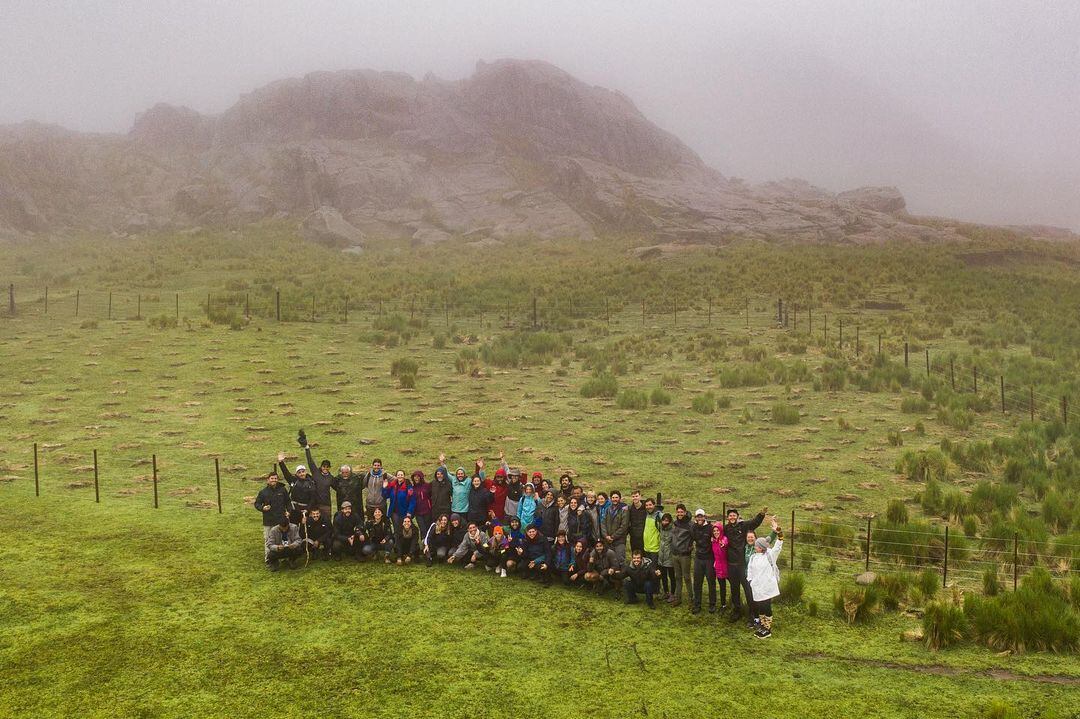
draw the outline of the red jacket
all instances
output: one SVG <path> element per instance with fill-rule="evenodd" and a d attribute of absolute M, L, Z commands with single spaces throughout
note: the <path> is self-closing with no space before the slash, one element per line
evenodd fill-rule
<path fill-rule="evenodd" d="M 502 521 L 505 516 L 505 502 L 507 494 L 507 485 L 505 481 L 500 482 L 493 480 L 489 483 L 489 488 L 493 493 L 493 498 L 491 506 L 491 510 L 494 515 L 496 520 Z"/>

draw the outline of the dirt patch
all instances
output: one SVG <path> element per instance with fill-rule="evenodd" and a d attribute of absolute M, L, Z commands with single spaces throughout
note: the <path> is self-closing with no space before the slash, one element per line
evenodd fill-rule
<path fill-rule="evenodd" d="M 1010 681 L 1022 681 L 1069 686 L 1080 685 L 1080 677 L 1057 675 L 1024 675 L 1003 669 L 969 670 L 937 664 L 906 664 L 885 660 L 859 659 L 829 655 L 819 652 L 812 653 L 795 653 L 795 657 L 801 659 L 818 659 L 895 670 L 903 670 L 938 676 L 985 678 Z"/>

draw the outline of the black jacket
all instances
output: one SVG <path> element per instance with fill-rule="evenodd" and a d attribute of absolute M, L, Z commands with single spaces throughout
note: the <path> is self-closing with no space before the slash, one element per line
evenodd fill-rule
<path fill-rule="evenodd" d="M 364 529 L 365 539 L 365 543 L 371 543 L 380 544 L 388 537 L 392 538 L 394 533 L 392 524 L 388 517 L 384 516 L 379 522 L 372 520 L 367 522 Z"/>
<path fill-rule="evenodd" d="M 352 505 L 354 509 L 362 511 L 363 505 L 363 485 L 358 475 L 352 472 L 347 478 L 341 475 L 333 476 L 332 485 L 336 495 L 337 507 L 340 509 L 341 504 L 345 501 L 349 501 Z"/>
<path fill-rule="evenodd" d="M 645 581 L 657 582 L 658 577 L 656 573 L 657 567 L 649 557 L 643 557 L 641 564 L 635 567 L 632 562 L 627 562 L 624 566 L 624 572 L 627 578 L 632 582 L 635 587 L 643 587 Z"/>
<path fill-rule="evenodd" d="M 309 516 L 306 520 L 305 525 L 301 533 L 306 539 L 320 543 L 320 545 L 326 545 L 330 541 L 332 534 L 330 523 L 325 517 L 320 516 L 319 520 L 315 520 Z"/>
<path fill-rule="evenodd" d="M 697 559 L 707 559 L 711 561 L 713 559 L 712 546 L 712 525 L 707 520 L 700 525 L 695 522 L 691 522 L 691 536 L 694 542 L 696 549 L 695 555 Z"/>
<path fill-rule="evenodd" d="M 587 547 L 592 545 L 594 540 L 592 520 L 588 512 L 583 509 L 578 512 L 571 511 L 568 515 L 567 528 L 568 541 L 572 544 L 580 539 L 584 539 Z"/>
<path fill-rule="evenodd" d="M 334 485 L 335 477 L 329 472 L 324 473 L 315 463 L 309 447 L 305 451 L 311 480 L 314 485 L 314 490 L 313 503 L 322 506 L 329 506 L 331 503 L 331 489 Z"/>
<path fill-rule="evenodd" d="M 627 506 L 627 511 L 629 519 L 628 524 L 628 536 L 639 537 L 643 536 L 647 514 L 643 499 L 640 508 L 635 508 L 632 503 Z"/>
<path fill-rule="evenodd" d="M 536 562 L 538 568 L 540 564 L 551 564 L 550 553 L 550 547 L 546 539 L 543 535 L 538 534 L 534 540 L 530 540 L 527 535 L 523 542 L 523 547 L 524 553 L 522 560 L 526 565 L 531 562 Z"/>
<path fill-rule="evenodd" d="M 400 527 L 395 536 L 395 548 L 398 558 L 403 558 L 406 556 L 411 556 L 415 558 L 418 552 L 420 535 L 420 531 L 418 527 L 414 525 L 411 529 L 411 533 L 407 538 Z"/>
<path fill-rule="evenodd" d="M 466 515 L 467 522 L 475 522 L 482 527 L 489 519 L 488 515 L 494 495 L 488 488 L 481 484 L 480 488 L 470 486 L 469 493 L 469 509 Z"/>
<path fill-rule="evenodd" d="M 594 549 L 590 551 L 586 566 L 586 571 L 602 573 L 611 568 L 617 568 L 616 557 L 613 550 L 607 549 L 597 553 Z"/>
<path fill-rule="evenodd" d="M 452 547 L 452 538 L 449 525 L 447 525 L 447 530 L 442 532 L 437 532 L 434 522 L 429 528 L 426 538 L 428 551 L 434 552 L 440 548 L 445 548 L 449 550 L 456 548 L 456 545 Z"/>
<path fill-rule="evenodd" d="M 764 514 L 759 513 L 753 519 L 737 521 L 733 524 L 724 523 L 723 531 L 728 540 L 728 545 L 726 549 L 727 559 L 729 568 L 733 565 L 740 567 L 744 566 L 746 537 L 748 532 L 756 529 L 764 521 Z"/>
<path fill-rule="evenodd" d="M 254 502 L 254 508 L 262 513 L 263 526 L 274 526 L 279 525 L 285 520 L 290 504 L 290 496 L 289 491 L 283 484 L 279 483 L 272 487 L 268 484 L 258 493 Z M 262 510 L 267 504 L 271 508 L 266 511 Z"/>
<path fill-rule="evenodd" d="M 545 506 L 541 501 L 538 505 L 536 514 L 541 518 L 540 531 L 543 536 L 549 539 L 554 539 L 557 533 L 559 525 L 559 509 L 557 503 L 553 501 L 550 506 Z"/>
<path fill-rule="evenodd" d="M 448 478 L 441 479 L 435 478 L 430 482 L 431 488 L 432 518 L 436 519 L 443 514 L 449 515 L 451 511 L 452 491 L 451 484 Z"/>
<path fill-rule="evenodd" d="M 350 536 L 363 532 L 362 520 L 361 515 L 354 511 L 347 518 L 340 510 L 335 516 L 332 523 L 332 528 L 335 539 L 343 542 L 347 541 Z"/>
<path fill-rule="evenodd" d="M 693 539 L 691 532 L 693 524 L 689 517 L 685 517 L 682 521 L 676 519 L 672 524 L 672 553 L 676 556 L 690 556 Z"/>
<path fill-rule="evenodd" d="M 460 545 L 467 533 L 467 527 L 465 522 L 463 520 L 456 529 L 453 525 L 448 525 L 450 532 L 450 545 L 455 549 Z"/>

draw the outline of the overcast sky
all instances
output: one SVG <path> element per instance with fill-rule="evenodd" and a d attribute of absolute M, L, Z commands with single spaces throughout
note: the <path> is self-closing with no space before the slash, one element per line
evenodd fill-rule
<path fill-rule="evenodd" d="M 548 60 L 588 82 L 622 90 L 650 118 L 681 137 L 721 172 L 757 181 L 796 175 L 836 191 L 860 184 L 898 184 L 914 211 L 998 222 L 1041 222 L 1080 227 L 1080 2 L 843 0 L 724 2 L 537 1 L 343 2 L 259 2 L 143 0 L 131 3 L 0 0 L 0 124 L 33 119 L 88 131 L 127 131 L 137 113 L 162 100 L 210 113 L 223 111 L 243 92 L 276 79 L 317 70 L 371 67 L 454 79 L 470 74 L 476 60 L 512 57 Z"/>

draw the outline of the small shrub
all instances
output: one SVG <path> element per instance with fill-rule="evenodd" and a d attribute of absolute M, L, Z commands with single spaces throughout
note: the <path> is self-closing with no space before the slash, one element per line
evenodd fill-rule
<path fill-rule="evenodd" d="M 716 409 L 726 409 L 730 408 L 731 404 L 731 398 L 725 395 L 716 398 Z"/>
<path fill-rule="evenodd" d="M 707 415 L 713 414 L 716 409 L 716 404 L 715 397 L 712 392 L 707 392 L 692 399 L 692 410 L 698 414 Z"/>
<path fill-rule="evenodd" d="M 659 387 L 653 390 L 650 396 L 651 404 L 655 406 L 663 406 L 670 405 L 672 401 L 672 397 L 670 393 Z"/>
<path fill-rule="evenodd" d="M 445 334 L 440 333 L 433 336 L 432 342 L 433 348 L 438 350 L 445 349 L 447 342 L 447 338 Z"/>
<path fill-rule="evenodd" d="M 842 617 L 850 625 L 867 623 L 877 613 L 880 600 L 880 591 L 876 586 L 844 587 L 834 595 L 834 607 L 838 615 Z"/>
<path fill-rule="evenodd" d="M 682 377 L 676 374 L 663 374 L 660 381 L 660 386 L 664 388 L 675 389 L 682 387 Z"/>
<path fill-rule="evenodd" d="M 618 382 L 614 375 L 609 372 L 602 372 L 590 379 L 581 387 L 580 392 L 581 396 L 588 398 L 614 398 L 618 393 Z"/>
<path fill-rule="evenodd" d="M 966 515 L 963 520 L 962 526 L 965 536 L 972 538 L 976 536 L 978 529 L 978 524 L 976 518 L 972 515 Z"/>
<path fill-rule="evenodd" d="M 969 593 L 964 599 L 964 612 L 969 622 L 973 639 L 997 651 L 1010 650 L 1016 652 L 1029 650 L 1067 652 L 1080 650 L 1080 616 L 1070 605 L 1064 591 L 1054 584 L 1054 580 L 1045 569 L 1036 568 L 1026 576 L 1017 591 L 1000 593 L 993 597 L 982 597 Z"/>
<path fill-rule="evenodd" d="M 816 618 L 819 613 L 819 607 L 816 601 L 811 600 L 807 605 L 807 614 L 812 618 Z"/>
<path fill-rule="evenodd" d="M 644 391 L 633 389 L 626 389 L 619 393 L 616 403 L 619 409 L 639 410 L 647 408 L 650 400 Z"/>
<path fill-rule="evenodd" d="M 80 325 L 80 329 L 98 329 L 98 324 L 96 320 L 84 320 Z"/>
<path fill-rule="evenodd" d="M 837 419 L 838 428 L 842 431 L 848 431 L 852 429 L 851 423 L 843 416 L 839 416 Z"/>
<path fill-rule="evenodd" d="M 914 433 L 918 436 L 925 436 L 926 431 L 924 423 L 920 420 L 915 423 L 914 428 Z"/>
<path fill-rule="evenodd" d="M 771 411 L 771 415 L 773 423 L 783 425 L 794 425 L 799 423 L 800 417 L 798 408 L 784 403 L 774 403 Z"/>
<path fill-rule="evenodd" d="M 996 596 L 1002 592 L 1003 588 L 999 579 L 996 569 L 991 568 L 984 571 L 982 578 L 983 593 L 987 596 Z"/>
<path fill-rule="evenodd" d="M 898 431 L 892 430 L 887 432 L 887 440 L 890 446 L 897 447 L 903 446 L 903 439 L 902 434 Z"/>
<path fill-rule="evenodd" d="M 396 359 L 391 363 L 390 373 L 392 377 L 400 378 L 405 375 L 412 375 L 414 381 L 419 369 L 419 364 L 414 360 L 408 357 Z"/>
<path fill-rule="evenodd" d="M 176 328 L 178 325 L 178 321 L 175 316 L 165 315 L 164 314 L 156 317 L 148 318 L 147 322 L 150 327 L 155 329 L 162 330 Z"/>
<path fill-rule="evenodd" d="M 903 399 L 901 403 L 901 412 L 908 414 L 922 414 L 928 412 L 930 408 L 929 402 L 921 396 L 908 396 Z"/>
<path fill-rule="evenodd" d="M 458 374 L 469 374 L 479 367 L 478 358 L 478 354 L 474 349 L 466 347 L 461 349 L 458 355 L 455 359 L 455 369 Z"/>
<path fill-rule="evenodd" d="M 399 387 L 403 389 L 414 389 L 416 385 L 416 375 L 412 373 L 406 373 L 398 375 Z"/>
<path fill-rule="evenodd" d="M 796 603 L 801 602 L 805 587 L 805 578 L 802 574 L 796 573 L 786 573 L 782 575 L 780 586 L 780 597 L 782 601 L 790 603 Z"/>
<path fill-rule="evenodd" d="M 930 649 L 937 650 L 950 647 L 962 642 L 968 634 L 969 630 L 968 620 L 962 608 L 950 602 L 933 602 L 926 607 L 923 617 L 923 628 L 925 642 Z"/>
<path fill-rule="evenodd" d="M 886 512 L 886 518 L 888 522 L 895 524 L 906 524 L 909 520 L 909 514 L 906 504 L 901 500 L 897 499 L 893 499 L 889 501 Z"/>

